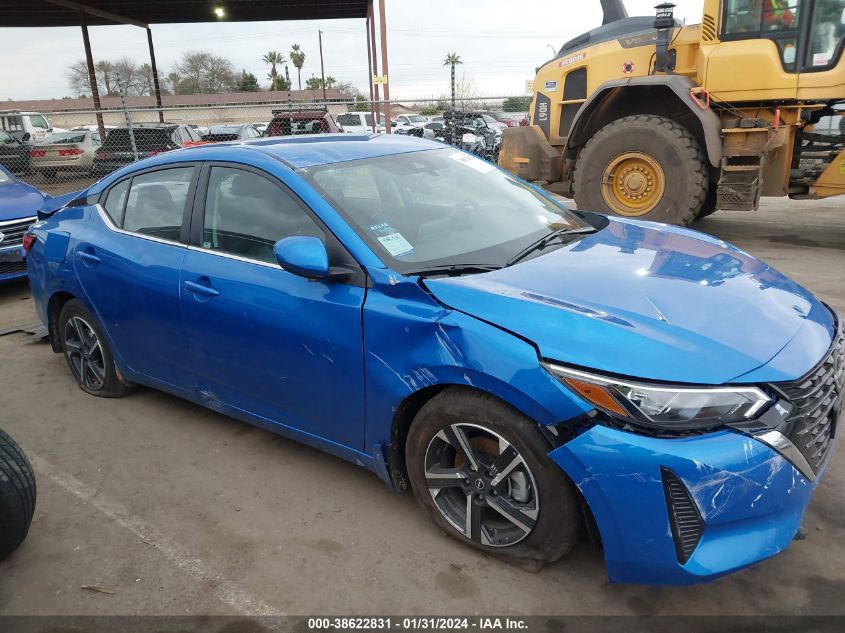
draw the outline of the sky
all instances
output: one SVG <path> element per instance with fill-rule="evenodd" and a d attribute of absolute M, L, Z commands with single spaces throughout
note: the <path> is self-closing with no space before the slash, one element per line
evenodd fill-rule
<path fill-rule="evenodd" d="M 463 62 L 456 73 L 474 83 L 478 96 L 523 95 L 526 80 L 534 78 L 534 69 L 546 61 L 567 40 L 602 23 L 599 0 L 387 0 L 386 7 L 391 98 L 405 99 L 439 97 L 449 91 L 449 70 L 443 66 L 443 59 L 451 50 L 459 54 Z M 323 47 L 326 75 L 352 82 L 365 92 L 369 89 L 364 19 L 287 22 L 215 23 L 152 26 L 160 77 L 164 77 L 185 50 L 208 50 L 228 57 L 239 72 L 241 68 L 254 73 L 264 87 L 269 85 L 267 65 L 260 58 L 271 49 L 287 54 L 296 42 L 307 53 L 302 78 L 320 74 L 318 30 L 323 30 Z M 75 61 L 85 59 L 80 28 L 0 28 L 0 100 L 73 97 L 66 78 L 66 68 Z M 116 59 L 127 56 L 140 63 L 149 62 L 145 30 L 133 26 L 115 25 L 89 27 L 94 59 Z M 676 0 L 675 16 L 690 24 L 700 22 L 703 0 Z M 624 0 L 630 15 L 653 15 L 657 0 Z M 291 78 L 296 89 L 296 69 L 290 65 Z"/>

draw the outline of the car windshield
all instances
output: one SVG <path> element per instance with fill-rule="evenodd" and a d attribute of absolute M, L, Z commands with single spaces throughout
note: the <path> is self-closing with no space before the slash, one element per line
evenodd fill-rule
<path fill-rule="evenodd" d="M 423 123 L 427 122 L 427 118 L 421 115 L 409 115 L 408 118 L 412 123 Z"/>
<path fill-rule="evenodd" d="M 504 266 L 516 254 L 545 235 L 558 230 L 575 229 L 589 226 L 580 216 L 557 204 L 529 185 L 514 178 L 494 165 L 465 153 L 449 149 L 436 149 L 308 167 L 299 170 L 347 219 L 360 236 L 396 271 L 406 273 L 427 268 L 453 265 Z"/>
<path fill-rule="evenodd" d="M 73 132 L 68 132 L 64 133 L 53 133 L 45 140 L 43 144 L 54 144 L 77 143 L 83 143 L 85 139 L 85 133 Z"/>

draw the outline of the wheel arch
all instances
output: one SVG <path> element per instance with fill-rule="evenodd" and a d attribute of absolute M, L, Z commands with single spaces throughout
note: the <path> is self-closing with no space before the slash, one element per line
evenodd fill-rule
<path fill-rule="evenodd" d="M 48 324 L 47 322 L 49 340 L 51 345 L 52 350 L 56 353 L 60 353 L 63 351 L 61 345 L 61 338 L 58 331 L 58 320 L 62 309 L 67 302 L 77 298 L 69 292 L 61 290 L 51 294 L 47 307 Z"/>
<path fill-rule="evenodd" d="M 651 114 L 669 118 L 684 126 L 696 139 L 704 150 L 712 171 L 720 166 L 722 157 L 721 120 L 712 109 L 699 107 L 692 98 L 690 90 L 697 86 L 689 78 L 675 75 L 661 75 L 629 79 L 613 80 L 603 83 L 587 100 L 576 115 L 567 139 L 566 156 L 572 159 L 576 157 L 579 150 L 596 132 L 613 121 L 630 115 Z"/>

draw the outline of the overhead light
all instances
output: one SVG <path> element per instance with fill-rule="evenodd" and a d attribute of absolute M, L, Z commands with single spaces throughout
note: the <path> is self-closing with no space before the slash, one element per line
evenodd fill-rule
<path fill-rule="evenodd" d="M 226 14 L 225 9 L 221 6 L 214 6 L 213 11 L 214 15 L 218 18 L 224 18 Z"/>

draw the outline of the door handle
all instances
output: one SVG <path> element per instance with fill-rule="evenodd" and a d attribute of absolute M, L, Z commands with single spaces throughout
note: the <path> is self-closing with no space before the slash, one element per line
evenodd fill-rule
<path fill-rule="evenodd" d="M 96 264 L 101 262 L 100 258 L 92 253 L 84 251 L 77 251 L 77 257 L 84 262 L 90 264 Z"/>
<path fill-rule="evenodd" d="M 185 281 L 184 286 L 187 291 L 211 297 L 218 296 L 220 292 L 209 286 L 189 281 Z"/>

